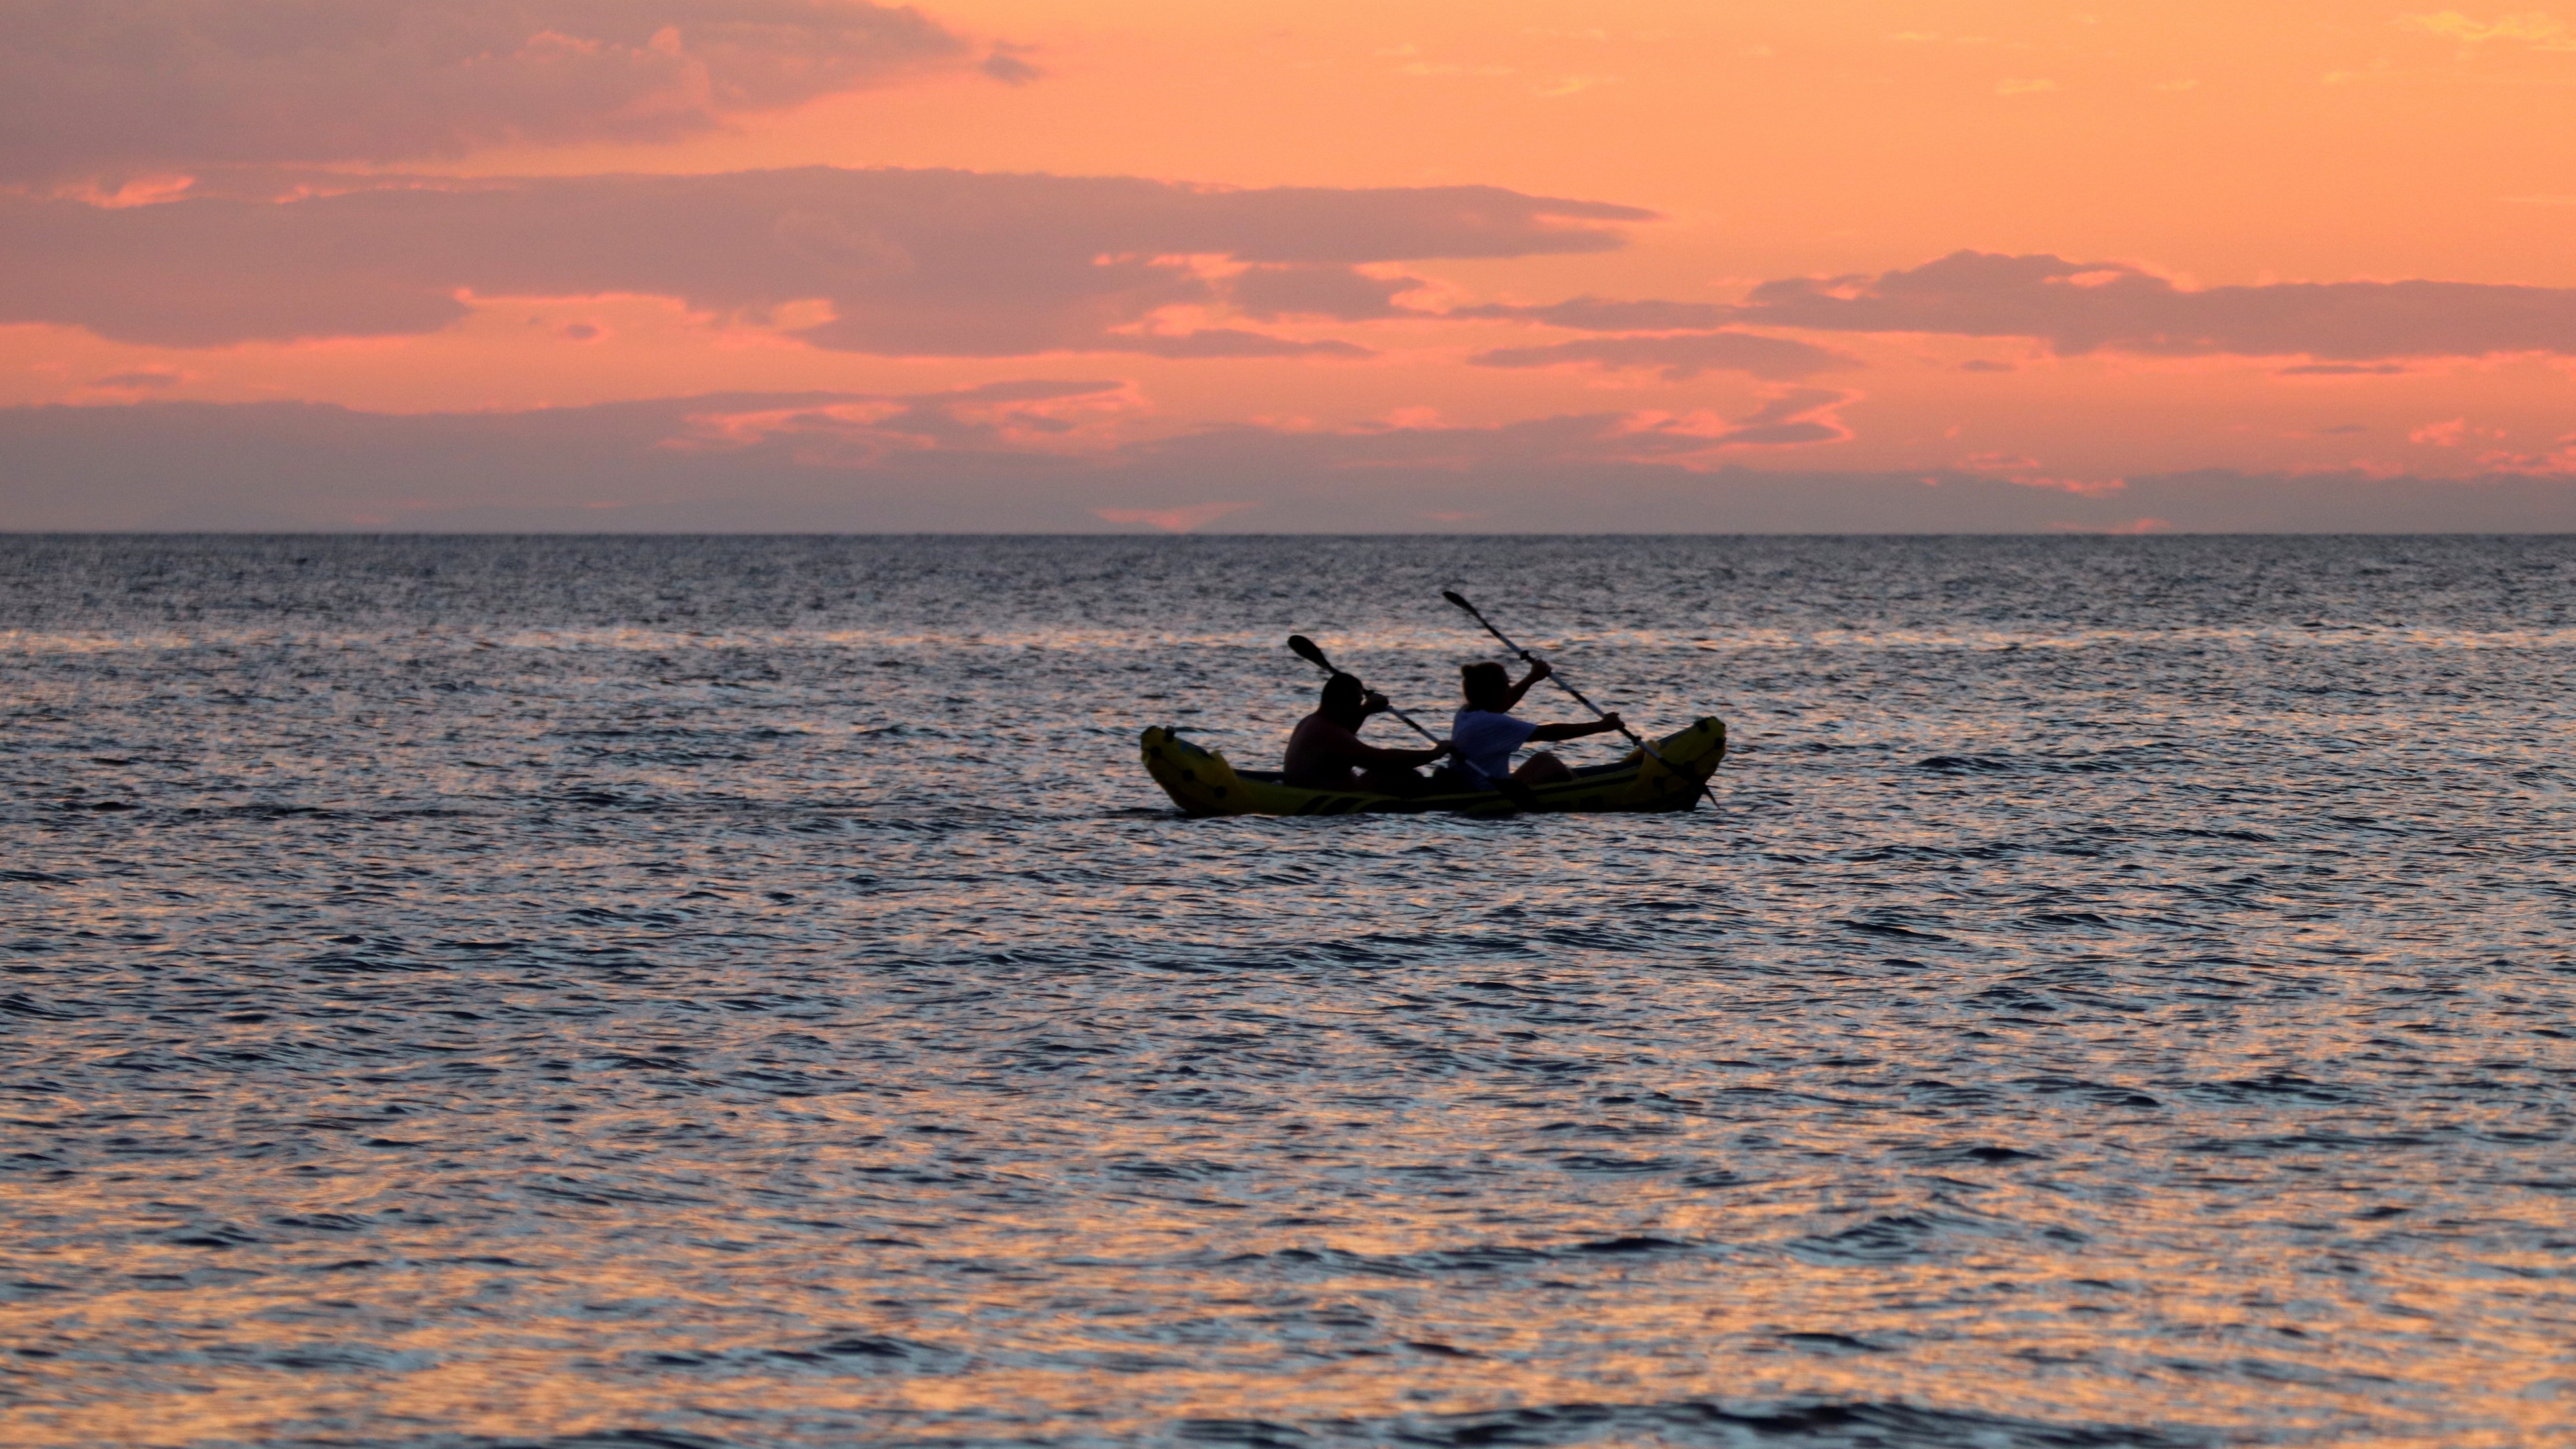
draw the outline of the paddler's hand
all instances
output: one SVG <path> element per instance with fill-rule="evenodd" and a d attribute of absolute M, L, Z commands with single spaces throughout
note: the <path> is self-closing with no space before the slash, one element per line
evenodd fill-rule
<path fill-rule="evenodd" d="M 1383 695 L 1370 690 L 1364 697 L 1363 717 L 1391 710 L 1391 704 Z"/>
<path fill-rule="evenodd" d="M 1610 713 L 1603 716 L 1599 723 L 1603 732 L 1620 732 L 1624 730 L 1624 722 L 1618 713 Z"/>
<path fill-rule="evenodd" d="M 1531 668 L 1526 682 L 1532 684 L 1551 677 L 1553 673 L 1552 665 L 1543 659 L 1532 657 L 1530 661 Z"/>
<path fill-rule="evenodd" d="M 1444 758 L 1449 757 L 1455 754 L 1455 749 L 1453 743 L 1448 741 L 1441 741 L 1431 750 L 1428 763 L 1435 763 Z"/>

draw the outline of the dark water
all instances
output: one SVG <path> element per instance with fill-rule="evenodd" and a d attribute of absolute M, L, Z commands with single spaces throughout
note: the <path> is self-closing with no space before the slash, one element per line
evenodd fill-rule
<path fill-rule="evenodd" d="M 2576 541 L 2528 540 L 106 540 L 0 539 L 0 1439 L 12 1445 L 924 1444 L 2515 1445 L 2576 1442 L 2576 853 L 2569 829 Z M 1549 648 L 1587 691 L 1662 729 L 1720 712 L 1738 740 L 1712 810 L 1671 818 L 1179 820 L 1134 764 L 1135 731 L 1160 721 L 1265 764 L 1316 681 L 1279 643 L 1305 631 L 1399 699 L 1432 709 L 1480 642 L 1436 596 L 1454 584 Z"/>

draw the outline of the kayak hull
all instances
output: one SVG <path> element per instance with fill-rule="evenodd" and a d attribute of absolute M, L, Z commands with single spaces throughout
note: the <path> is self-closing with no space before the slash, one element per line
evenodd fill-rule
<path fill-rule="evenodd" d="M 1144 730 L 1139 747 L 1146 770 L 1184 812 L 1194 816 L 1252 815 L 1323 816 L 1368 813 L 1462 813 L 1466 814 L 1652 812 L 1692 810 L 1726 750 L 1726 731 L 1723 722 L 1710 716 L 1653 744 L 1659 760 L 1637 750 L 1610 764 L 1577 770 L 1571 779 L 1543 786 L 1399 796 L 1363 791 L 1316 790 L 1286 785 L 1274 771 L 1237 771 L 1222 754 L 1182 739 L 1167 727 Z"/>

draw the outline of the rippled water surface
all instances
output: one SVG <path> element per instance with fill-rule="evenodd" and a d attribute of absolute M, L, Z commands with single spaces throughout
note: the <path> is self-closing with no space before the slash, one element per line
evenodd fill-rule
<path fill-rule="evenodd" d="M 2570 830 L 2576 543 L 2566 539 L 1454 540 L 71 539 L 0 538 L 0 1438 L 13 1445 L 2519 1445 L 2576 1442 L 2576 834 Z M 1318 681 L 1279 642 L 1294 630 L 1433 717 L 1482 641 L 1437 596 L 1460 586 L 1601 700 L 1663 730 L 1717 712 L 1736 738 L 1712 809 L 1661 817 L 1183 820 L 1136 766 L 1137 730 L 1172 722 L 1245 764 L 1268 764 Z"/>

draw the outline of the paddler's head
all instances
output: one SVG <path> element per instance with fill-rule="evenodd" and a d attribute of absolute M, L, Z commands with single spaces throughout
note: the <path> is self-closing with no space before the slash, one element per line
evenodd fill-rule
<path fill-rule="evenodd" d="M 1365 688 L 1357 677 L 1337 672 L 1330 677 L 1322 688 L 1321 711 L 1327 718 L 1354 729 L 1367 717 L 1367 696 Z"/>
<path fill-rule="evenodd" d="M 1502 711 L 1510 692 L 1511 682 L 1507 671 L 1500 663 L 1482 661 L 1461 666 L 1462 696 L 1470 709 Z"/>

